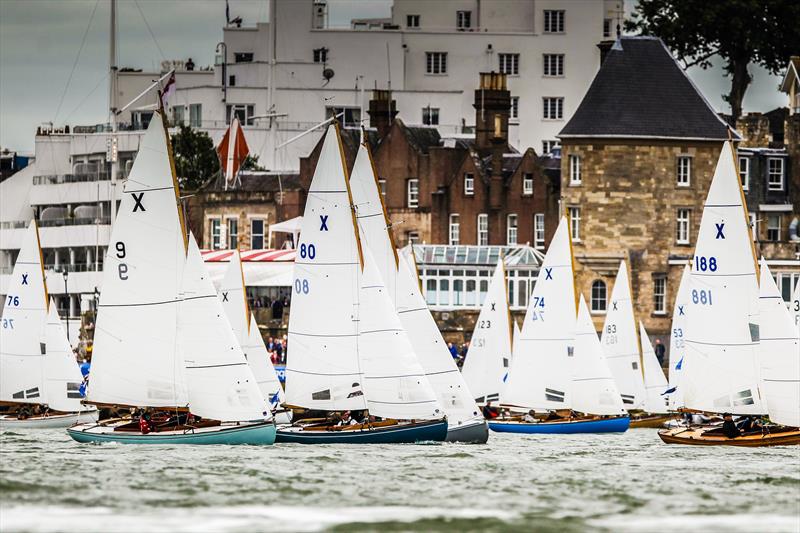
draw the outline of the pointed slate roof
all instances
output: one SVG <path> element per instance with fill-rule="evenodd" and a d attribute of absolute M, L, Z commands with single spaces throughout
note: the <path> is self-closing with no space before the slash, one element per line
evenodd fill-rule
<path fill-rule="evenodd" d="M 621 37 L 610 50 L 577 110 L 559 134 L 559 138 L 644 138 L 710 140 L 728 140 L 727 126 L 681 69 L 660 39 L 652 36 Z"/>

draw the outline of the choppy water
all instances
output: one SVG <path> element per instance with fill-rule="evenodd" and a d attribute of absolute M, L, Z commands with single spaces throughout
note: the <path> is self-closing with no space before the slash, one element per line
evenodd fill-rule
<path fill-rule="evenodd" d="M 532 436 L 493 434 L 486 446 L 447 444 L 424 445 L 223 447 L 78 445 L 61 430 L 0 433 L 0 531 L 79 531 L 83 532 L 174 531 L 208 532 L 229 531 L 551 531 L 561 533 L 584 531 L 800 531 L 800 447 L 749 450 L 721 447 L 704 448 L 663 445 L 654 430 L 636 429 L 622 435 Z"/>

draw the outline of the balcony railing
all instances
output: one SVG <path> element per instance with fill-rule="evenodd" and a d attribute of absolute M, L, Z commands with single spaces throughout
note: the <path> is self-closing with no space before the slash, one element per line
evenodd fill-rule
<path fill-rule="evenodd" d="M 71 174 L 49 175 L 33 176 L 33 185 L 52 185 L 70 183 L 92 182 L 101 181 L 106 181 L 110 179 L 109 173 L 105 172 L 98 172 L 100 173 L 84 174 Z"/>
<path fill-rule="evenodd" d="M 18 229 L 25 228 L 29 225 L 30 221 L 24 220 L 20 220 L 18 221 L 6 221 L 0 222 L 0 229 Z"/>
<path fill-rule="evenodd" d="M 44 270 L 47 271 L 62 272 L 65 270 L 68 272 L 91 272 L 98 271 L 102 272 L 102 263 L 97 263 L 63 263 L 58 265 L 52 264 L 44 264 Z"/>
<path fill-rule="evenodd" d="M 110 216 L 103 217 L 95 217 L 73 218 L 61 218 L 46 220 L 42 220 L 38 221 L 39 227 L 53 227 L 68 226 L 91 225 L 107 225 L 111 223 Z"/>

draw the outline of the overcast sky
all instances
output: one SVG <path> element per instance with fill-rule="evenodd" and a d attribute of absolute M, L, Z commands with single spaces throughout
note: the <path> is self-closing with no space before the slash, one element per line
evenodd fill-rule
<path fill-rule="evenodd" d="M 32 153 L 36 126 L 49 121 L 57 124 L 95 124 L 107 121 L 108 93 L 108 46 L 109 2 L 105 0 L 0 0 L 0 147 Z M 191 56 L 198 66 L 213 64 L 215 44 L 222 39 L 222 27 L 225 22 L 225 0 L 118 0 L 118 54 L 120 67 L 158 69 L 162 59 L 184 59 Z M 744 105 L 746 111 L 767 111 L 786 104 L 785 95 L 776 91 L 780 77 L 768 75 L 762 68 L 750 67 L 755 79 L 747 93 Z M 389 16 L 392 0 L 329 0 L 331 25 L 347 27 L 350 19 Z M 717 111 L 729 109 L 720 96 L 728 89 L 728 81 L 718 67 L 710 70 L 690 69 L 689 74 Z M 247 24 L 267 20 L 267 0 L 230 0 L 231 17 L 241 16 Z"/>

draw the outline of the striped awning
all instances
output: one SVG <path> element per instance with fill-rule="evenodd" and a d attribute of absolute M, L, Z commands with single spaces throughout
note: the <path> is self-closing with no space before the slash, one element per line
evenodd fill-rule
<path fill-rule="evenodd" d="M 295 262 L 296 251 L 292 249 L 263 249 L 261 250 L 254 250 L 240 251 L 241 260 L 245 263 L 250 262 Z M 211 262 L 228 262 L 234 250 L 203 250 L 201 253 L 204 261 L 208 263 Z"/>

